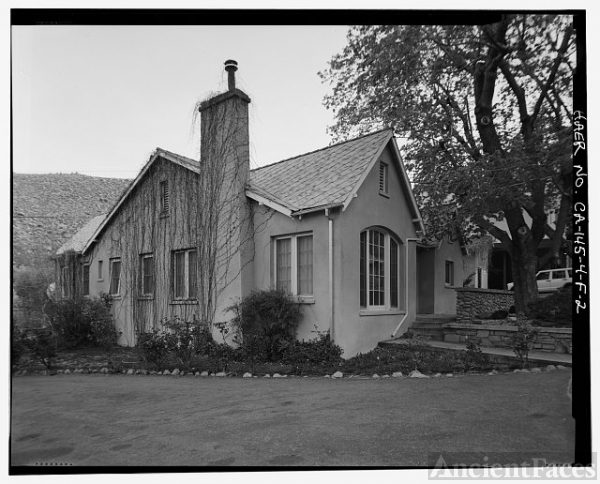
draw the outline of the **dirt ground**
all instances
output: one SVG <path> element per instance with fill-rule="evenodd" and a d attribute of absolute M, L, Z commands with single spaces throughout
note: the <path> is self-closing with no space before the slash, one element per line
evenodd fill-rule
<path fill-rule="evenodd" d="M 567 391 L 572 370 L 558 370 L 553 372 L 463 376 L 451 378 L 377 380 L 308 378 L 266 379 L 175 377 L 168 376 L 82 375 L 31 376 L 13 378 L 11 406 L 11 465 L 160 466 L 431 466 L 431 459 L 448 452 L 467 453 L 476 462 L 485 456 L 492 462 L 522 458 L 546 458 L 550 461 L 568 463 L 574 459 L 574 423 Z"/>

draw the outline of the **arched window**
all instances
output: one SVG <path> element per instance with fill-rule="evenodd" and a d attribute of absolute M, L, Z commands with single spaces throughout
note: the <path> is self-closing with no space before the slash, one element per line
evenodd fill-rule
<path fill-rule="evenodd" d="M 401 291 L 401 254 L 400 247 L 402 243 L 385 229 L 373 227 L 361 232 L 360 237 L 360 307 L 364 309 L 377 310 L 397 310 L 403 308 L 404 303 Z"/>

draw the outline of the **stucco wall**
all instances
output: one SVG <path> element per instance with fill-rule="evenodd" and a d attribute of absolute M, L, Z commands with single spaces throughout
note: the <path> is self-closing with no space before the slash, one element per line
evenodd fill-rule
<path fill-rule="evenodd" d="M 408 258 L 406 255 L 407 239 L 416 237 L 416 233 L 412 220 L 413 216 L 408 208 L 407 201 L 400 185 L 400 175 L 388 146 L 380 158 L 389 163 L 389 198 L 379 194 L 379 165 L 376 163 L 347 209 L 334 216 L 334 268 L 336 276 L 334 287 L 335 312 L 334 319 L 335 341 L 344 348 L 344 357 L 351 357 L 357 353 L 371 350 L 382 340 L 389 338 L 407 313 L 404 329 L 415 319 L 416 311 L 416 255 L 414 242 L 408 243 Z M 401 274 L 400 281 L 402 298 L 406 300 L 403 310 L 377 313 L 361 310 L 359 296 L 360 233 L 367 228 L 375 226 L 382 227 L 394 233 L 401 242 Z M 408 287 L 406 283 L 406 274 L 408 274 Z M 408 297 L 404 296 L 407 287 Z M 396 336 L 406 330 L 402 329 Z"/>
<path fill-rule="evenodd" d="M 196 176 L 191 172 L 174 164 L 157 160 L 149 172 L 140 182 L 101 235 L 90 251 L 90 295 L 95 296 L 101 292 L 108 293 L 110 286 L 110 258 L 121 258 L 121 294 L 113 299 L 113 313 L 117 329 L 123 332 L 118 344 L 131 345 L 135 344 L 135 328 L 148 329 L 159 327 L 163 318 L 171 319 L 176 316 L 189 320 L 198 315 L 198 302 L 175 302 L 171 300 L 171 259 L 171 250 L 194 248 L 196 237 L 194 224 L 187 223 L 195 205 Z M 152 298 L 139 296 L 139 274 L 140 254 L 153 253 L 155 268 L 155 290 Z M 170 188 L 170 214 L 167 218 L 160 215 L 159 182 L 163 180 L 168 180 Z M 98 263 L 103 260 L 103 279 L 98 278 Z"/>
<path fill-rule="evenodd" d="M 259 290 L 274 287 L 273 238 L 282 236 L 295 235 L 308 232 L 313 234 L 313 290 L 314 296 L 311 301 L 302 303 L 301 309 L 303 316 L 298 331 L 298 338 L 307 340 L 315 338 L 317 334 L 313 332 L 315 324 L 319 331 L 325 331 L 329 329 L 329 312 L 328 245 L 328 221 L 323 212 L 304 215 L 301 220 L 297 217 L 291 218 L 264 206 L 255 208 L 255 236 L 254 281 L 255 289 Z"/>
<path fill-rule="evenodd" d="M 434 288 L 435 292 L 434 303 L 434 310 L 435 314 L 456 314 L 457 310 L 456 296 L 455 287 L 462 287 L 462 283 L 464 278 L 463 261 L 463 255 L 458 240 L 450 241 L 446 238 L 435 251 L 435 277 Z M 454 285 L 445 285 L 445 261 L 452 261 L 454 269 Z"/>
<path fill-rule="evenodd" d="M 410 212 L 399 182 L 399 174 L 387 148 L 381 158 L 389 163 L 389 197 L 379 195 L 379 166 L 377 162 L 346 210 L 334 209 L 326 216 L 324 211 L 304 215 L 301 220 L 297 217 L 291 218 L 262 206 L 256 210 L 255 227 L 265 226 L 256 232 L 254 270 L 255 284 L 258 289 L 271 287 L 274 281 L 273 274 L 272 237 L 312 232 L 313 236 L 314 300 L 309 304 L 302 304 L 303 317 L 298 332 L 298 339 L 311 339 L 315 337 L 314 325 L 321 331 L 330 330 L 335 342 L 343 348 L 345 358 L 371 350 L 381 341 L 389 338 L 407 312 L 406 327 L 414 320 L 416 312 L 416 262 L 414 241 L 408 245 L 408 264 L 406 260 L 406 239 L 416 236 Z M 360 309 L 359 289 L 360 233 L 367 228 L 376 226 L 382 227 L 392 232 L 401 242 L 401 300 L 406 299 L 403 310 L 386 312 L 370 313 Z M 334 310 L 332 327 L 329 285 L 329 219 L 333 225 L 333 298 Z M 406 284 L 405 271 L 408 272 L 408 298 L 405 294 Z"/>

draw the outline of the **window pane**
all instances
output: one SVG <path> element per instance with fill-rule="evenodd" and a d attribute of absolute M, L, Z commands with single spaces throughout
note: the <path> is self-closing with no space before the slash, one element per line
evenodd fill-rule
<path fill-rule="evenodd" d="M 188 297 L 193 299 L 197 299 L 197 252 L 194 250 L 188 252 L 188 272 L 189 270 L 188 279 L 188 286 L 189 290 Z"/>
<path fill-rule="evenodd" d="M 120 288 L 120 280 L 121 262 L 117 260 L 111 262 L 111 279 L 110 294 L 119 294 Z"/>
<path fill-rule="evenodd" d="M 538 280 L 545 280 L 549 279 L 549 273 L 547 272 L 543 272 L 539 274 L 538 275 L 536 278 Z"/>
<path fill-rule="evenodd" d="M 384 251 L 385 237 L 383 233 L 376 231 L 369 231 L 369 289 L 370 293 L 369 298 L 369 304 L 375 306 L 380 306 L 385 304 L 385 260 Z"/>
<path fill-rule="evenodd" d="M 297 239 L 298 263 L 298 295 L 313 295 L 313 240 L 312 236 L 304 236 Z"/>
<path fill-rule="evenodd" d="M 174 294 L 175 298 L 181 298 L 185 297 L 185 252 L 176 252 L 174 255 Z"/>
<path fill-rule="evenodd" d="M 90 266 L 88 265 L 84 265 L 83 268 L 83 286 L 82 291 L 84 296 L 85 296 L 89 295 L 90 283 Z"/>
<path fill-rule="evenodd" d="M 390 303 L 391 307 L 398 308 L 398 244 L 392 239 L 390 239 Z"/>
<path fill-rule="evenodd" d="M 559 270 L 561 271 L 553 271 L 552 278 L 555 279 L 561 279 L 566 277 L 566 274 L 564 270 Z"/>
<path fill-rule="evenodd" d="M 291 292 L 291 239 L 280 239 L 276 241 L 276 271 L 277 289 L 279 289 L 287 292 Z"/>
<path fill-rule="evenodd" d="M 154 261 L 153 257 L 147 256 L 142 258 L 142 294 L 147 295 L 154 293 Z"/>
<path fill-rule="evenodd" d="M 367 303 L 366 302 L 366 256 L 367 234 L 365 231 L 360 234 L 360 307 L 366 307 Z"/>

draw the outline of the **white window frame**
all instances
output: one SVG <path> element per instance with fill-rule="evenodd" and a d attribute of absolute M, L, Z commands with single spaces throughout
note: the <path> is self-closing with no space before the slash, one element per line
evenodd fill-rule
<path fill-rule="evenodd" d="M 277 262 L 277 242 L 283 240 L 290 240 L 291 268 L 290 294 L 299 298 L 309 300 L 314 298 L 314 239 L 312 231 L 297 234 L 273 237 L 272 263 L 273 265 L 273 286 L 277 288 L 278 284 L 277 275 L 278 271 Z M 297 239 L 303 237 L 311 237 L 313 244 L 313 256 L 312 260 L 313 274 L 312 281 L 313 291 L 309 294 L 298 294 L 298 246 Z"/>
<path fill-rule="evenodd" d="M 122 263 L 121 258 L 110 258 L 109 261 L 109 295 L 114 297 L 121 295 L 122 269 Z M 113 278 L 114 264 L 119 262 L 119 274 L 117 291 L 112 293 L 113 285 Z"/>
<path fill-rule="evenodd" d="M 198 264 L 198 254 L 196 248 L 189 248 L 191 249 L 173 250 L 171 259 L 172 269 L 172 280 L 171 284 L 172 298 L 173 301 L 197 301 L 197 295 L 190 295 L 190 268 L 189 257 L 191 252 L 196 252 L 196 264 Z M 175 260 L 177 255 L 182 253 L 184 254 L 183 296 L 176 296 L 176 286 L 177 276 L 176 272 L 177 268 Z M 196 289 L 197 287 L 197 273 L 195 274 L 196 282 Z"/>
<path fill-rule="evenodd" d="M 154 257 L 153 253 L 140 254 L 140 296 L 145 298 L 149 298 L 154 296 L 156 284 Z M 145 278 L 146 274 L 144 268 L 144 263 L 146 259 L 152 259 L 153 261 L 152 286 L 152 290 L 149 292 L 144 292 L 145 286 Z"/>
<path fill-rule="evenodd" d="M 390 234 L 388 230 L 378 227 L 371 227 L 360 232 L 366 234 L 366 264 L 364 277 L 367 279 L 364 281 L 365 287 L 365 305 L 360 307 L 360 280 L 359 283 L 359 304 L 361 312 L 377 312 L 384 313 L 405 311 L 405 302 L 403 296 L 403 280 L 402 276 L 405 262 L 402 255 L 402 249 L 403 245 L 401 241 Z M 370 305 L 370 281 L 371 275 L 369 261 L 369 232 L 378 232 L 384 236 L 384 304 L 374 305 Z M 391 307 L 391 242 L 392 238 L 396 244 L 397 256 L 397 272 L 396 276 L 397 286 L 397 306 Z M 359 267 L 359 280 L 361 276 Z"/>

